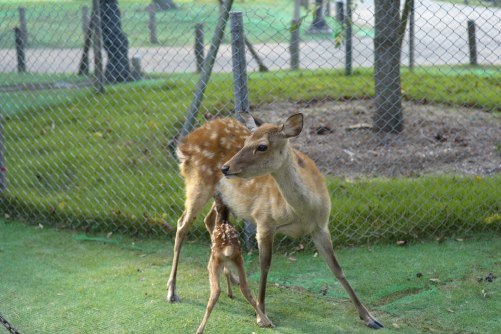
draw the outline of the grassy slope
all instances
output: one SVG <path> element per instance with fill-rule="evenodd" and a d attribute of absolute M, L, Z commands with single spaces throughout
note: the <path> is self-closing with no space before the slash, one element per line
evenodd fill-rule
<path fill-rule="evenodd" d="M 122 25 L 132 47 L 184 46 L 193 45 L 194 25 L 203 21 L 206 34 L 206 42 L 208 42 L 216 25 L 218 14 L 218 2 L 209 0 L 197 1 L 184 0 L 175 1 L 179 9 L 156 13 L 158 44 L 151 44 L 149 40 L 148 19 L 150 14 L 145 10 L 152 0 L 121 0 L 119 4 L 122 17 Z M 23 5 L 26 9 L 26 15 L 28 30 L 30 34 L 29 47 L 37 48 L 48 47 L 81 48 L 83 41 L 83 35 L 81 25 L 81 7 L 85 4 L 89 6 L 89 2 L 75 1 L 31 1 L 20 3 L 0 1 L 2 8 L 0 12 L 0 18 L 3 24 L 0 28 L 0 47 L 13 47 L 12 29 L 18 24 L 17 6 Z M 250 0 L 234 2 L 233 9 L 243 11 L 245 15 L 246 36 L 254 43 L 275 42 L 287 42 L 290 37 L 290 25 L 293 8 L 292 1 L 286 0 Z M 301 28 L 303 32 L 303 40 L 322 39 L 333 39 L 335 34 L 316 36 L 305 34 L 313 18 L 310 11 Z M 333 18 L 327 17 L 328 24 L 335 30 L 341 29 Z M 355 27 L 355 33 L 363 33 Z M 228 36 L 224 42 L 229 43 Z M 303 15 L 307 14 L 303 9 Z"/>
<path fill-rule="evenodd" d="M 207 245 L 189 244 L 185 247 L 179 274 L 179 290 L 184 302 L 172 306 L 165 302 L 165 284 L 168 273 L 172 247 L 171 242 L 135 240 L 120 236 L 93 239 L 73 232 L 28 226 L 11 221 L 0 221 L 0 312 L 23 333 L 194 333 L 203 314 L 208 296 L 208 282 L 205 268 L 209 250 Z M 478 235 L 463 241 L 449 240 L 442 243 L 428 242 L 414 244 L 404 248 L 390 245 L 367 248 L 345 248 L 337 252 L 349 280 L 369 307 L 386 326 L 385 333 L 494 333 L 501 325 L 499 317 L 501 310 L 501 278 L 492 283 L 476 281 L 491 272 L 498 276 L 501 271 L 501 238 L 492 236 Z M 308 251 L 287 255 L 276 253 L 272 267 L 268 293 L 268 312 L 277 327 L 273 330 L 261 330 L 255 326 L 253 312 L 240 295 L 229 301 L 223 294 L 208 324 L 207 333 L 373 333 L 362 325 L 340 285 L 333 278 L 319 258 Z M 257 257 L 249 254 L 246 261 L 253 291 L 257 288 Z M 327 297 L 319 296 L 320 289 L 327 290 Z M 435 284 L 429 279 L 439 279 Z"/>
<path fill-rule="evenodd" d="M 109 87 L 106 94 L 98 96 L 86 91 L 59 99 L 55 95 L 50 107 L 27 110 L 9 117 L 4 125 L 9 150 L 7 157 L 8 165 L 9 189 L 0 205 L 0 209 L 8 214 L 94 229 L 99 221 L 101 229 L 136 230 L 146 220 L 146 227 L 167 221 L 173 224 L 182 209 L 182 184 L 175 161 L 168 157 L 168 142 L 178 129 L 190 102 L 196 75 L 184 74 L 146 82 Z M 363 227 L 357 231 L 335 236 L 340 241 L 380 238 L 382 234 L 377 229 L 381 224 L 381 231 L 394 231 L 385 237 L 395 238 L 401 235 L 421 235 L 441 224 L 459 227 L 469 226 L 472 222 L 483 229 L 485 220 L 500 212 L 499 193 L 501 177 L 497 176 L 478 182 L 473 178 L 457 178 L 451 177 L 405 180 L 381 180 L 348 182 L 330 179 L 330 187 L 336 195 L 333 200 L 338 211 L 333 212 L 333 219 L 344 229 Z M 273 101 L 307 101 L 324 99 L 365 98 L 373 96 L 372 72 L 362 70 L 347 78 L 338 71 L 252 73 L 249 80 L 250 100 L 254 106 Z M 420 101 L 423 90 L 431 90 L 426 97 L 428 102 L 469 105 L 482 104 L 487 110 L 498 111 L 501 104 L 499 76 L 480 78 L 467 74 L 446 76 L 419 72 L 415 74 L 404 72 L 403 85 L 407 98 Z M 232 109 L 232 90 L 230 73 L 213 76 L 202 110 L 230 114 Z M 371 224 L 376 230 L 373 235 L 361 237 L 359 233 Z M 427 213 L 425 226 L 416 225 L 414 217 L 419 217 Z M 478 90 L 468 90 L 465 83 L 483 88 Z M 378 203 L 377 210 L 363 203 Z M 12 152 L 23 152 L 22 159 Z"/>

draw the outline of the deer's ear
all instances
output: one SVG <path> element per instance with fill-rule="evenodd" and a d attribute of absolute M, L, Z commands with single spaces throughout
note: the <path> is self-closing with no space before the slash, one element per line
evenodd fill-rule
<path fill-rule="evenodd" d="M 244 112 L 240 113 L 240 116 L 243 120 L 248 129 L 252 132 L 254 132 L 257 128 L 256 122 L 255 121 L 251 114 L 247 112 Z"/>
<path fill-rule="evenodd" d="M 283 124 L 282 127 L 282 131 L 287 139 L 288 138 L 289 138 L 298 136 L 301 132 L 303 128 L 303 114 L 299 113 L 289 117 Z"/>

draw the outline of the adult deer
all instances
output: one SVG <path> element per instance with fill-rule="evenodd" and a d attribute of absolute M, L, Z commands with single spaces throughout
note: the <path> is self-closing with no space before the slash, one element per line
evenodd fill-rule
<path fill-rule="evenodd" d="M 298 136 L 303 128 L 303 114 L 295 114 L 279 125 L 265 124 L 257 127 L 253 118 L 249 114 L 241 113 L 246 122 L 247 128 L 234 119 L 218 119 L 207 123 L 186 136 L 177 148 L 181 173 L 184 178 L 186 195 L 185 210 L 178 222 L 171 273 L 168 283 L 168 301 L 174 302 L 179 300 L 176 291 L 176 278 L 181 246 L 186 235 L 196 216 L 208 202 L 216 190 L 220 192 L 223 200 L 235 215 L 256 224 L 256 238 L 258 243 L 260 266 L 260 278 L 258 300 L 259 307 L 265 314 L 265 295 L 268 272 L 271 264 L 274 235 L 280 233 L 293 237 L 311 235 L 316 248 L 349 295 L 361 318 L 369 328 L 379 329 L 384 326 L 373 317 L 359 299 L 347 280 L 334 254 L 328 225 L 331 208 L 330 198 L 324 178 L 312 160 L 304 154 L 292 148 L 289 144 L 289 138 Z M 211 210 L 205 219 L 206 226 L 211 226 L 215 215 Z M 263 322 L 257 315 L 258 324 Z"/>

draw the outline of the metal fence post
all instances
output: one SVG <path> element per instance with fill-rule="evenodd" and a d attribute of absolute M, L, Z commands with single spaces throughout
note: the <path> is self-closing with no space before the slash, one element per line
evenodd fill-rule
<path fill-rule="evenodd" d="M 1 113 L 0 116 L 0 193 L 1 193 L 6 190 L 7 186 L 6 172 L 5 157 L 5 151 L 4 136 L 3 123 L 4 119 Z"/>
<path fill-rule="evenodd" d="M 195 45 L 194 49 L 196 61 L 196 70 L 199 74 L 202 71 L 204 59 L 204 28 L 203 23 L 199 23 L 195 25 Z"/>
<path fill-rule="evenodd" d="M 470 65 L 477 65 L 477 58 L 476 37 L 476 31 L 475 22 L 472 20 L 468 20 L 467 25 L 468 35 L 469 57 L 470 61 Z"/>
<path fill-rule="evenodd" d="M 243 24 L 243 17 L 242 12 L 230 12 L 231 36 L 232 60 L 232 68 L 233 74 L 235 109 L 236 115 L 240 120 L 240 113 L 249 111 L 247 77 L 246 67 L 245 46 Z"/>
<path fill-rule="evenodd" d="M 298 70 L 300 61 L 299 57 L 300 27 L 301 23 L 300 18 L 300 12 L 301 0 L 296 0 L 294 3 L 293 19 L 291 23 L 291 33 L 290 48 L 289 48 L 291 60 L 291 70 Z"/>
<path fill-rule="evenodd" d="M 234 97 L 236 118 L 242 121 L 240 114 L 243 113 L 249 113 L 248 88 L 245 51 L 245 42 L 243 24 L 243 17 L 242 12 L 230 12 L 232 60 L 232 65 L 234 89 Z M 254 225 L 244 220 L 244 242 L 247 249 L 253 248 L 254 237 L 256 230 Z"/>
<path fill-rule="evenodd" d="M 352 73 L 352 0 L 347 0 L 346 5 L 346 16 L 344 17 L 346 28 L 346 43 L 345 48 L 346 46 L 345 59 L 345 75 L 349 77 Z"/>

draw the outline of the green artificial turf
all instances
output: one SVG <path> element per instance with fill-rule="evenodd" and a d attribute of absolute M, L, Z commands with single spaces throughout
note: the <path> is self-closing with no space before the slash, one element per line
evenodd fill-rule
<path fill-rule="evenodd" d="M 203 315 L 209 292 L 206 264 L 209 251 L 208 243 L 185 243 L 179 270 L 178 292 L 183 300 L 180 304 L 171 305 L 165 301 L 166 287 L 172 253 L 172 243 L 159 240 L 139 240 L 117 235 L 95 235 L 24 224 L 10 220 L 0 220 L 0 313 L 22 333 L 194 333 Z M 492 235 L 478 234 L 460 239 L 449 239 L 440 243 L 433 241 L 413 243 L 403 247 L 392 245 L 338 249 L 337 254 L 349 281 L 369 308 L 386 327 L 383 333 L 494 333 L 501 327 L 501 278 L 494 278 L 491 283 L 485 278 L 501 275 L 501 238 Z M 372 333 L 361 322 L 343 290 L 313 249 L 277 251 L 274 256 L 267 290 L 267 313 L 276 325 L 276 329 L 259 329 L 255 323 L 254 313 L 238 291 L 233 301 L 222 294 L 208 324 L 206 333 Z M 258 265 L 257 254 L 245 255 L 247 271 L 253 292 L 257 289 Z"/>

